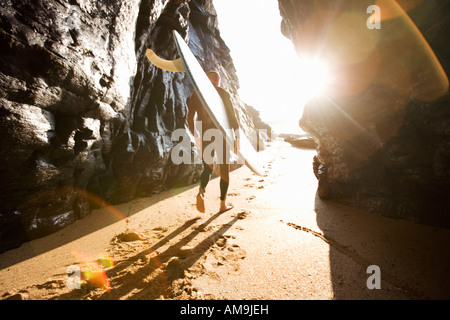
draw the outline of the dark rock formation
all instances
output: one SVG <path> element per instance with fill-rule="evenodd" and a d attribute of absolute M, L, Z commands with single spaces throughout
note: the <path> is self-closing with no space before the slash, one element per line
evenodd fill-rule
<path fill-rule="evenodd" d="M 315 149 L 317 146 L 314 140 L 315 139 L 313 139 L 309 137 L 287 137 L 289 138 L 284 138 L 284 142 L 285 141 L 289 143 L 293 146 L 302 149 Z"/>
<path fill-rule="evenodd" d="M 381 7 L 381 29 L 371 29 L 367 27 L 367 8 L 376 2 L 355 0 L 337 1 L 301 0 L 297 1 L 279 0 L 282 17 L 282 33 L 293 41 L 297 50 L 306 55 L 317 55 L 331 66 L 335 78 L 326 96 L 319 97 L 309 102 L 300 121 L 300 126 L 314 138 L 318 146 L 318 154 L 314 160 L 315 173 L 319 181 L 318 193 L 321 197 L 368 210 L 376 214 L 409 219 L 426 223 L 450 227 L 450 99 L 448 93 L 448 82 L 439 65 L 439 61 L 447 75 L 450 70 L 450 53 L 449 38 L 450 8 L 449 3 L 437 0 L 425 1 L 398 1 L 407 12 L 434 51 L 437 60 L 420 52 L 425 45 L 418 45 L 413 33 L 414 29 L 402 26 L 403 16 L 399 8 Z"/>
<path fill-rule="evenodd" d="M 0 154 L 0 252 L 19 245 L 23 242 L 58 230 L 89 213 L 91 209 L 106 203 L 119 203 L 138 197 L 151 195 L 179 183 L 192 183 L 199 175 L 200 167 L 193 165 L 173 165 L 170 160 L 170 151 L 176 142 L 171 140 L 171 134 L 175 129 L 184 127 L 187 99 L 193 91 L 185 75 L 159 70 L 149 63 L 145 56 L 145 49 L 150 48 L 166 59 L 175 58 L 176 52 L 170 31 L 175 28 L 189 41 L 189 45 L 206 69 L 216 68 L 221 73 L 224 86 L 230 93 L 238 109 L 241 124 L 250 132 L 254 122 L 237 94 L 238 82 L 228 48 L 220 37 L 216 14 L 211 0 L 105 1 L 75 0 L 2 0 L 0 16 Z"/>
<path fill-rule="evenodd" d="M 270 141 L 274 139 L 276 135 L 274 131 L 272 129 L 270 125 L 263 121 L 260 117 L 260 112 L 256 109 L 250 105 L 246 104 L 246 108 L 251 116 L 253 120 L 253 126 L 259 134 L 259 137 L 262 138 L 261 141 L 263 144 L 261 145 L 259 150 L 263 150 L 265 147 L 265 142 Z"/>

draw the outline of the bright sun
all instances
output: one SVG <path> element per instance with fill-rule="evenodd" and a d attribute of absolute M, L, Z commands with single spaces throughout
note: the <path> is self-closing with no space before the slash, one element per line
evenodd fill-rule
<path fill-rule="evenodd" d="M 316 60 L 312 57 L 308 60 L 297 51 L 290 39 L 283 36 L 280 30 L 281 17 L 273 13 L 279 10 L 277 1 L 265 1 L 263 7 L 260 0 L 214 0 L 214 5 L 218 13 L 220 33 L 229 48 L 239 79 L 239 94 L 245 102 L 261 111 L 261 118 L 273 127 L 281 132 L 296 132 L 300 129 L 298 125 L 298 120 L 302 115 L 305 103 L 314 96 L 324 93 L 331 86 L 330 79 L 331 69 L 322 61 Z M 249 21 L 244 29 L 237 21 Z M 258 7 L 258 13 L 254 12 L 254 7 Z M 241 10 L 235 10 L 236 6 L 240 6 Z M 253 11 L 253 15 L 248 14 Z"/>
<path fill-rule="evenodd" d="M 308 100 L 317 95 L 324 93 L 330 80 L 330 77 L 327 66 L 322 62 L 317 60 L 301 59 L 300 58 L 297 71 L 298 73 L 298 82 L 300 93 L 304 100 Z"/>

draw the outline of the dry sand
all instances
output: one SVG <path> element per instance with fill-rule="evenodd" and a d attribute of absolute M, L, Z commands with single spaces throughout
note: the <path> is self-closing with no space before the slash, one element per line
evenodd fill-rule
<path fill-rule="evenodd" d="M 105 207 L 94 211 L 87 217 L 54 234 L 24 244 L 0 255 L 0 298 L 22 299 L 284 299 L 450 299 L 450 249 L 450 230 L 421 225 L 412 222 L 381 217 L 319 199 L 316 195 L 317 182 L 312 171 L 312 158 L 316 151 L 296 149 L 280 140 L 262 153 L 266 163 L 264 177 L 255 176 L 245 166 L 232 172 L 228 200 L 234 204 L 234 209 L 221 214 L 217 214 L 219 187 L 218 179 L 211 180 L 206 193 L 206 213 L 200 214 L 195 208 L 196 185 L 166 191 L 153 197 L 140 199 L 122 205 Z M 368 289 L 366 282 L 370 275 L 366 269 L 373 264 L 380 267 L 381 289 Z M 73 265 L 80 267 L 82 271 L 90 270 L 91 274 L 82 272 L 80 289 L 69 289 L 68 282 L 74 279 L 67 269 Z"/>

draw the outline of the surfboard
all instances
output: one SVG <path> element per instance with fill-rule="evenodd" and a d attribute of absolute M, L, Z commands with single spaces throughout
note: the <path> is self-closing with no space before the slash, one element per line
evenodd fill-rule
<path fill-rule="evenodd" d="M 178 51 L 180 58 L 175 60 L 166 60 L 159 57 L 150 49 L 147 49 L 146 54 L 150 62 L 161 69 L 173 72 L 185 72 L 187 75 L 208 115 L 214 124 L 221 132 L 230 150 L 234 150 L 235 136 L 236 132 L 239 139 L 238 149 L 236 154 L 242 164 L 243 163 L 252 171 L 259 176 L 263 176 L 262 164 L 255 149 L 241 128 L 234 132 L 230 124 L 224 103 L 219 94 L 207 76 L 205 72 L 187 44 L 177 31 L 173 30 L 174 41 Z"/>
<path fill-rule="evenodd" d="M 146 55 L 149 61 L 157 67 L 164 70 L 174 72 L 181 72 L 185 73 L 186 71 L 183 64 L 181 60 L 181 58 L 179 58 L 175 60 L 167 60 L 160 57 L 152 50 L 151 49 L 147 49 L 146 51 Z"/>

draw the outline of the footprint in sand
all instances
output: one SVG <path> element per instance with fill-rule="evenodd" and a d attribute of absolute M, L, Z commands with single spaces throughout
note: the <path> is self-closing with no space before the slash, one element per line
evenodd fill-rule
<path fill-rule="evenodd" d="M 164 237 L 164 235 L 168 230 L 167 228 L 160 226 L 156 227 L 151 230 L 155 233 L 157 239 L 159 239 L 163 237 Z"/>
<path fill-rule="evenodd" d="M 206 226 L 201 225 L 197 226 L 196 226 L 193 228 L 199 232 L 205 232 L 214 231 L 220 228 L 222 226 L 218 225 L 210 225 Z"/>
<path fill-rule="evenodd" d="M 222 236 L 215 242 L 214 246 L 210 249 L 209 263 L 203 265 L 208 269 L 209 265 L 215 268 L 226 267 L 228 274 L 240 274 L 240 268 L 239 261 L 246 257 L 246 251 L 241 248 L 238 244 L 232 242 L 236 237 L 232 235 L 225 235 L 227 236 Z"/>
<path fill-rule="evenodd" d="M 144 236 L 143 234 L 136 232 L 128 230 L 113 237 L 110 242 L 110 248 L 107 249 L 107 252 L 113 257 L 115 261 L 120 261 L 125 259 L 136 252 L 140 251 L 150 243 L 150 237 Z M 159 237 L 165 236 L 159 233 Z M 158 234 L 156 234 L 157 239 L 158 238 Z"/>
<path fill-rule="evenodd" d="M 227 249 L 229 252 L 226 256 L 227 259 L 236 261 L 242 259 L 244 259 L 246 256 L 246 251 L 241 248 L 240 247 L 240 246 L 236 244 L 232 244 L 232 245 L 227 247 Z"/>
<path fill-rule="evenodd" d="M 226 245 L 227 241 L 227 238 L 226 238 L 222 236 L 216 241 L 215 245 L 222 248 Z"/>
<path fill-rule="evenodd" d="M 229 252 L 224 253 L 225 262 L 224 264 L 227 268 L 229 274 L 233 274 L 237 275 L 241 273 L 241 269 L 240 266 L 239 261 L 245 258 L 246 256 L 246 251 L 241 248 L 236 244 L 232 245 L 234 246 L 230 246 L 225 249 Z"/>
<path fill-rule="evenodd" d="M 144 236 L 136 232 L 128 231 L 126 232 L 124 232 L 114 237 L 112 240 L 114 243 L 117 242 L 131 242 L 140 240 L 141 241 L 147 240 Z"/>
<path fill-rule="evenodd" d="M 244 210 L 246 211 L 242 211 L 238 213 L 235 215 L 233 216 L 239 219 L 243 219 L 247 218 L 247 216 L 252 212 L 250 211 Z"/>
<path fill-rule="evenodd" d="M 3 295 L 1 300 L 26 300 L 28 299 L 28 295 L 27 292 L 22 292 L 14 294 L 9 294 L 8 292 Z"/>
<path fill-rule="evenodd" d="M 228 274 L 236 275 L 240 275 L 241 273 L 241 269 L 239 263 L 235 261 L 231 261 L 228 266 Z"/>

